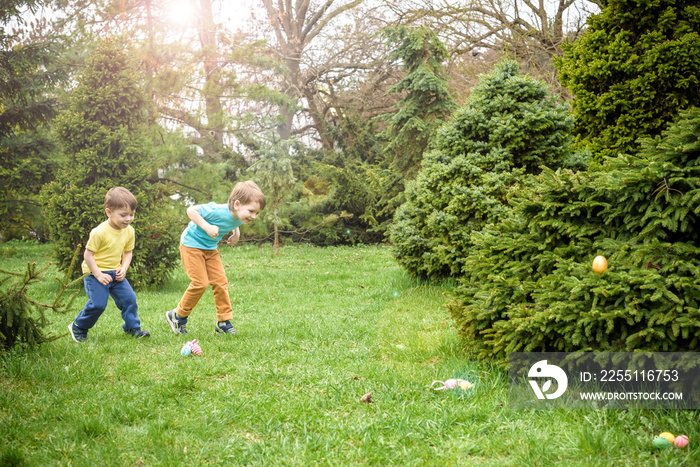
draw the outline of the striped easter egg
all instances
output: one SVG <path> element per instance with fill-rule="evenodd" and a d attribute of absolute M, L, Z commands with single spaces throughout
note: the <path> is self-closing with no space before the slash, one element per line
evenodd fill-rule
<path fill-rule="evenodd" d="M 193 354 L 198 356 L 202 354 L 202 350 L 196 339 L 194 340 L 189 342 L 190 347 Z"/>

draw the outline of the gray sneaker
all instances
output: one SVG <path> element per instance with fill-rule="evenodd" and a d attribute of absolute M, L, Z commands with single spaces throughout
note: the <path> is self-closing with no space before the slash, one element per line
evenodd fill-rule
<path fill-rule="evenodd" d="M 172 330 L 176 334 L 186 334 L 187 332 L 186 326 L 187 318 L 181 318 L 176 316 L 175 309 L 168 311 L 165 314 L 166 319 Z"/>
<path fill-rule="evenodd" d="M 80 328 L 72 322 L 68 326 L 71 336 L 74 341 L 79 343 L 87 340 L 87 330 Z"/>
<path fill-rule="evenodd" d="M 230 322 L 229 320 L 222 322 L 217 322 L 217 324 L 215 328 L 215 332 L 217 333 L 230 334 L 235 335 L 236 333 L 235 329 L 233 327 Z"/>

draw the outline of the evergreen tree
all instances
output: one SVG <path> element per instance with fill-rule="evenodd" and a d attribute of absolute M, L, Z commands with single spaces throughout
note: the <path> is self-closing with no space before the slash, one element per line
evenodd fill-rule
<path fill-rule="evenodd" d="M 674 119 L 680 110 L 700 105 L 700 6 L 695 2 L 672 0 L 642 0 L 636 1 L 608 0 L 600 13 L 589 18 L 587 31 L 580 39 L 566 46 L 564 56 L 557 61 L 560 80 L 575 96 L 573 107 L 576 119 L 576 131 L 583 142 L 592 146 L 594 161 L 601 162 L 605 157 L 637 151 L 639 137 L 659 135 L 668 122 Z"/>
<path fill-rule="evenodd" d="M 395 170 L 410 177 L 419 169 L 423 154 L 433 133 L 455 109 L 455 104 L 448 92 L 447 79 L 441 63 L 448 58 L 447 50 L 434 32 L 426 27 L 412 29 L 405 26 L 389 28 L 385 31 L 389 44 L 399 44 L 393 52 L 391 58 L 402 63 L 407 74 L 388 91 L 405 95 L 398 103 L 396 112 L 386 116 L 387 127 L 382 136 L 390 141 L 385 150 L 393 161 Z"/>
<path fill-rule="evenodd" d="M 279 254 L 279 228 L 284 221 L 280 216 L 280 208 L 283 200 L 291 191 L 296 183 L 293 171 L 290 153 L 290 140 L 281 140 L 278 134 L 269 130 L 264 136 L 266 145 L 261 147 L 258 161 L 249 167 L 248 171 L 254 173 L 266 197 L 267 216 L 273 224 L 274 234 L 274 246 L 276 254 Z"/>
<path fill-rule="evenodd" d="M 53 92 L 66 74 L 57 68 L 57 48 L 53 42 L 35 40 L 31 42 L 21 40 L 19 34 L 26 26 L 22 11 L 25 7 L 30 12 L 35 12 L 40 6 L 38 1 L 5 1 L 0 9 L 0 233 L 3 238 L 23 237 L 32 232 L 40 237 L 44 236 L 40 213 L 40 204 L 36 198 L 37 193 L 43 184 L 51 180 L 56 163 L 50 156 L 55 144 L 46 128 L 57 112 L 57 101 Z M 11 34 L 5 27 L 13 23 Z"/>
<path fill-rule="evenodd" d="M 327 216 L 346 213 L 339 221 L 332 224 L 336 230 L 322 240 L 328 244 L 354 243 L 358 242 L 371 243 L 382 241 L 391 222 L 396 207 L 382 202 L 397 195 L 390 190 L 397 184 L 392 176 L 382 178 L 383 174 L 391 173 L 383 153 L 386 143 L 379 134 L 380 120 L 371 118 L 351 107 L 345 107 L 340 122 L 332 134 L 339 150 L 331 157 L 325 157 L 322 164 L 317 164 L 314 168 L 321 177 L 328 181 L 329 189 L 328 196 L 321 209 L 321 213 Z"/>
<path fill-rule="evenodd" d="M 466 104 L 457 114 L 452 122 L 444 126 L 438 134 L 434 150 L 426 155 L 421 172 L 407 188 L 406 201 L 396 213 L 391 238 L 398 262 L 414 275 L 432 277 L 457 276 L 461 274 L 464 259 L 471 245 L 471 233 L 510 214 L 505 197 L 524 173 L 536 173 L 541 165 L 556 165 L 567 153 L 572 120 L 567 109 L 550 95 L 545 84 L 520 74 L 516 62 L 504 61 L 491 73 L 483 77 Z"/>
<path fill-rule="evenodd" d="M 22 343 L 33 346 L 54 340 L 63 336 L 50 336 L 45 333 L 45 328 L 51 325 L 44 312 L 49 309 L 57 313 L 65 313 L 71 311 L 71 306 L 79 291 L 68 291 L 77 281 L 70 282 L 70 275 L 66 274 L 63 280 L 56 278 L 61 288 L 52 303 L 42 303 L 30 297 L 30 286 L 35 283 L 45 281 L 44 273 L 52 263 L 40 268 L 34 263 L 27 263 L 27 271 L 22 274 L 8 271 L 0 270 L 0 349 L 13 347 Z M 77 260 L 77 248 L 71 261 Z"/>
<path fill-rule="evenodd" d="M 475 234 L 474 243 L 465 261 L 465 274 L 449 307 L 460 331 L 482 357 L 505 359 L 507 351 L 699 351 L 700 344 L 700 201 L 700 109 L 681 113 L 682 119 L 660 138 L 644 140 L 639 155 L 627 155 L 609 159 L 601 171 L 577 173 L 567 170 L 547 170 L 518 189 L 511 199 L 514 215 Z M 600 276 L 590 269 L 595 255 L 607 256 L 609 269 Z"/>
<path fill-rule="evenodd" d="M 373 231 L 386 233 L 390 227 L 391 219 L 399 206 L 403 203 L 406 181 L 414 179 L 421 166 L 423 157 L 436 130 L 450 116 L 456 106 L 448 91 L 447 78 L 441 63 L 448 58 L 447 50 L 435 33 L 426 27 L 414 28 L 400 26 L 396 28 L 387 28 L 384 32 L 389 46 L 396 46 L 391 55 L 391 59 L 402 64 L 405 74 L 400 81 L 390 88 L 389 92 L 403 96 L 393 112 L 379 117 L 385 121 L 386 126 L 379 137 L 387 142 L 384 149 L 385 161 L 375 167 L 368 167 L 368 178 L 382 182 L 374 185 L 378 195 L 377 201 L 367 214 L 366 218 L 378 221 Z"/>
<path fill-rule="evenodd" d="M 66 161 L 53 182 L 45 186 L 42 192 L 52 240 L 56 244 L 55 255 L 60 268 L 67 269 L 73 252 L 78 245 L 85 246 L 91 230 L 106 219 L 103 205 L 106 192 L 114 186 L 124 186 L 136 196 L 139 204 L 133 225 L 136 231 L 136 243 L 129 278 L 132 283 L 162 283 L 177 260 L 177 236 L 179 230 L 172 215 L 164 185 L 148 180 L 153 172 L 152 144 L 146 133 L 147 113 L 146 102 L 126 52 L 111 42 L 103 42 L 89 59 L 77 87 L 71 94 L 68 109 L 57 117 L 56 127 Z"/>

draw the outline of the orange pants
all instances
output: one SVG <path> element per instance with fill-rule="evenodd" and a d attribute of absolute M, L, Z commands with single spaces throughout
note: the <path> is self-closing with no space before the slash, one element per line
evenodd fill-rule
<path fill-rule="evenodd" d="M 184 269 L 191 281 L 180 302 L 176 311 L 179 316 L 186 317 L 190 315 L 210 283 L 213 291 L 217 321 L 232 320 L 232 309 L 228 289 L 228 282 L 218 250 L 206 250 L 187 247 L 180 243 L 180 253 Z"/>

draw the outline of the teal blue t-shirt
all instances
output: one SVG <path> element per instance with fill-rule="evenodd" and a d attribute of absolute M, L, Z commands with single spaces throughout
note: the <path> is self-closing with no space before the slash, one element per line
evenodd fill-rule
<path fill-rule="evenodd" d="M 217 245 L 224 235 L 228 234 L 242 224 L 241 220 L 233 218 L 227 204 L 217 204 L 213 202 L 212 203 L 196 206 L 198 213 L 209 223 L 219 227 L 219 233 L 215 240 L 211 237 L 191 220 L 181 236 L 181 244 L 187 247 L 208 250 L 213 250 L 217 248 Z"/>

